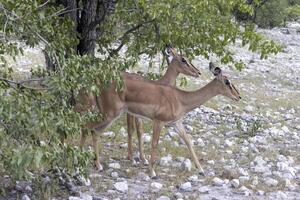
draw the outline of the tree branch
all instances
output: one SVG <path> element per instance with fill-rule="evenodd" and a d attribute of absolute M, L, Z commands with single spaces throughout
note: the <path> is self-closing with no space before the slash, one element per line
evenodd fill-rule
<path fill-rule="evenodd" d="M 118 53 L 125 44 L 126 43 L 124 43 L 127 36 L 140 28 L 145 25 L 151 23 L 155 21 L 155 19 L 151 19 L 153 20 L 146 21 L 139 24 L 133 27 L 128 30 L 118 39 L 117 40 L 117 41 L 121 41 L 120 45 L 115 49 L 111 50 L 109 53 L 109 57 L 112 57 Z"/>
<path fill-rule="evenodd" d="M 31 82 L 41 82 L 45 80 L 44 78 L 38 79 L 31 79 L 19 81 L 19 82 L 11 80 L 1 77 L 0 76 L 0 81 L 7 83 L 7 84 L 17 90 L 18 89 L 22 88 L 34 90 L 46 90 L 50 89 L 47 87 L 41 88 L 43 87 L 37 88 L 25 85 L 24 84 Z"/>

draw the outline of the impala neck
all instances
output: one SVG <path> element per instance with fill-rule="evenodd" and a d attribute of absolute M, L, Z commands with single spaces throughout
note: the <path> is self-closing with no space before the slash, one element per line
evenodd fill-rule
<path fill-rule="evenodd" d="M 171 85 L 175 86 L 176 82 L 176 79 L 179 73 L 176 69 L 175 65 L 177 64 L 175 60 L 172 60 L 172 61 L 169 65 L 166 72 L 163 77 L 159 80 L 160 83 L 165 84 Z"/>
<path fill-rule="evenodd" d="M 183 106 L 185 111 L 188 112 L 200 106 L 212 98 L 220 94 L 219 84 L 217 79 L 214 79 L 206 85 L 198 90 L 191 92 L 185 92 L 181 97 L 181 102 Z"/>

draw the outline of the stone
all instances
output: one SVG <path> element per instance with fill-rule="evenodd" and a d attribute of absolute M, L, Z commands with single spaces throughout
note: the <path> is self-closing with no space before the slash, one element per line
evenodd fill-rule
<path fill-rule="evenodd" d="M 30 200 L 29 196 L 25 194 L 24 194 L 21 199 L 22 200 Z"/>
<path fill-rule="evenodd" d="M 160 197 L 155 200 L 170 200 L 170 198 L 166 196 L 160 196 Z"/>
<path fill-rule="evenodd" d="M 207 163 L 211 165 L 214 165 L 215 164 L 214 160 L 208 160 Z"/>
<path fill-rule="evenodd" d="M 118 172 L 112 172 L 111 175 L 112 178 L 118 178 L 119 177 Z"/>
<path fill-rule="evenodd" d="M 267 186 L 272 187 L 276 187 L 278 185 L 278 181 L 275 179 L 268 177 L 266 177 L 264 181 Z"/>
<path fill-rule="evenodd" d="M 247 187 L 243 186 L 241 188 L 240 186 L 239 192 L 245 196 L 249 196 L 251 193 L 251 189 L 250 191 Z"/>
<path fill-rule="evenodd" d="M 190 159 L 185 159 L 181 164 L 181 168 L 184 170 L 191 171 L 192 167 L 192 163 Z"/>
<path fill-rule="evenodd" d="M 250 180 L 250 177 L 248 176 L 240 176 L 239 179 L 240 182 L 244 184 L 246 182 Z"/>
<path fill-rule="evenodd" d="M 150 186 L 151 186 L 152 189 L 154 189 L 154 191 L 158 191 L 162 189 L 161 188 L 164 186 L 160 183 L 156 182 L 152 182 Z"/>
<path fill-rule="evenodd" d="M 199 193 L 206 194 L 208 194 L 210 190 L 211 189 L 207 186 L 203 186 L 198 189 Z"/>
<path fill-rule="evenodd" d="M 151 136 L 149 134 L 145 134 L 144 133 L 143 138 L 144 143 L 148 143 L 151 142 Z"/>
<path fill-rule="evenodd" d="M 170 166 L 172 162 L 172 157 L 169 153 L 167 156 L 163 157 L 161 157 L 159 161 L 159 165 L 164 166 Z"/>
<path fill-rule="evenodd" d="M 231 186 L 235 188 L 238 188 L 239 186 L 239 180 L 237 179 L 232 179 L 230 182 Z"/>
<path fill-rule="evenodd" d="M 114 187 L 116 190 L 124 193 L 128 191 L 128 186 L 127 181 L 122 181 L 124 182 L 118 182 L 114 184 Z"/>
<path fill-rule="evenodd" d="M 205 145 L 204 141 L 200 138 L 198 138 L 197 141 L 197 145 L 201 147 L 204 147 Z"/>
<path fill-rule="evenodd" d="M 180 187 L 181 190 L 185 191 L 189 191 L 192 187 L 191 182 L 185 182 L 187 183 L 183 183 Z"/>
<path fill-rule="evenodd" d="M 107 132 L 102 133 L 103 136 L 113 138 L 115 137 L 115 133 L 111 131 Z"/>
<path fill-rule="evenodd" d="M 120 169 L 121 167 L 121 165 L 119 163 L 115 162 L 116 163 L 111 163 L 109 164 L 109 168 L 114 169 Z"/>
<path fill-rule="evenodd" d="M 119 133 L 122 137 L 126 137 L 127 136 L 127 132 L 125 128 L 123 127 L 121 127 L 119 131 Z"/>
<path fill-rule="evenodd" d="M 214 186 L 222 186 L 224 183 L 225 182 L 221 179 L 217 177 L 215 177 L 215 179 L 214 177 L 212 181 Z"/>
<path fill-rule="evenodd" d="M 32 192 L 31 183 L 27 181 L 16 181 L 16 185 L 15 188 L 16 190 L 21 192 L 24 193 L 30 193 Z"/>
<path fill-rule="evenodd" d="M 227 139 L 224 141 L 224 145 L 227 147 L 232 147 L 234 144 L 234 142 Z"/>
<path fill-rule="evenodd" d="M 67 199 L 70 200 L 83 200 L 79 197 L 73 196 L 71 196 Z"/>
<path fill-rule="evenodd" d="M 251 113 L 255 111 L 255 108 L 253 106 L 249 105 L 248 105 L 246 106 L 245 106 L 244 110 L 249 113 Z"/>
<path fill-rule="evenodd" d="M 198 181 L 198 176 L 196 175 L 192 175 L 194 176 L 190 176 L 188 179 L 189 181 L 194 182 Z"/>
<path fill-rule="evenodd" d="M 91 195 L 84 193 L 80 193 L 80 196 L 81 200 L 93 200 L 93 197 Z"/>
<path fill-rule="evenodd" d="M 139 172 L 137 176 L 138 179 L 141 180 L 146 181 L 150 181 L 151 179 L 148 175 L 143 172 Z"/>
<path fill-rule="evenodd" d="M 183 199 L 184 197 L 184 195 L 179 192 L 175 193 L 174 195 L 177 200 L 179 199 Z"/>

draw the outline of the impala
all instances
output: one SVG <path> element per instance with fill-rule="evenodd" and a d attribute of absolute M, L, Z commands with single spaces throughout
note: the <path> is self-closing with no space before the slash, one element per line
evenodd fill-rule
<path fill-rule="evenodd" d="M 175 86 L 176 84 L 176 79 L 180 73 L 187 75 L 194 76 L 192 77 L 197 77 L 201 74 L 197 68 L 184 57 L 176 52 L 174 48 L 168 47 L 168 53 L 172 54 L 173 58 L 167 69 L 165 74 L 164 75 L 160 80 L 155 81 L 151 81 L 149 82 L 153 83 L 169 85 Z M 132 154 L 132 136 L 134 129 L 135 126 L 136 128 L 137 136 L 138 140 L 139 154 L 140 160 L 146 165 L 146 161 L 143 149 L 142 134 L 144 134 L 142 121 L 138 118 L 135 118 L 133 115 L 127 114 L 127 119 L 128 141 L 128 159 L 131 160 L 133 159 Z M 144 79 L 142 76 L 130 76 L 127 78 L 134 78 L 137 80 L 149 81 L 149 80 Z"/>
<path fill-rule="evenodd" d="M 145 81 L 158 84 L 175 85 L 176 83 L 176 79 L 180 73 L 191 76 L 197 77 L 201 74 L 199 70 L 190 62 L 183 56 L 177 53 L 173 47 L 167 46 L 167 50 L 169 54 L 172 54 L 173 58 L 167 69 L 166 73 L 164 75 L 160 80 L 156 81 L 152 81 L 148 80 L 137 74 L 130 73 L 123 73 L 123 78 L 126 79 Z M 127 113 L 128 142 L 128 159 L 132 160 L 132 134 L 134 130 L 134 123 L 136 124 L 137 136 L 138 136 L 139 152 L 140 158 L 144 164 L 146 161 L 143 150 L 143 144 L 142 140 L 143 128 L 142 121 Z M 84 112 L 91 109 L 97 109 L 97 98 L 94 94 L 90 93 L 89 94 L 81 90 L 74 109 L 78 112 Z M 86 137 L 88 132 L 86 128 L 82 129 L 82 134 L 80 144 L 81 149 L 85 143 Z M 96 155 L 96 166 L 99 170 L 103 170 L 101 164 L 100 166 Z M 92 129 L 93 146 L 97 146 L 97 143 L 94 143 L 96 135 Z M 62 138 L 60 142 L 64 143 L 64 138 Z M 105 95 L 102 96 L 105 98 Z"/>
<path fill-rule="evenodd" d="M 126 112 L 138 117 L 143 117 L 153 120 L 153 132 L 151 144 L 151 155 L 149 167 L 151 178 L 156 176 L 154 168 L 157 157 L 157 147 L 160 133 L 164 125 L 169 124 L 174 124 L 178 131 L 179 135 L 185 142 L 190 152 L 193 161 L 201 174 L 205 174 L 200 164 L 192 145 L 189 137 L 186 133 L 182 123 L 182 119 L 186 113 L 201 105 L 219 94 L 237 101 L 241 98 L 239 93 L 226 76 L 222 75 L 221 69 L 210 63 L 209 67 L 215 76 L 213 80 L 203 87 L 195 91 L 191 92 L 184 91 L 171 86 L 161 84 L 157 84 L 146 81 L 137 80 L 126 78 L 126 75 L 123 75 L 124 79 L 124 90 L 117 92 L 113 84 L 106 90 L 101 93 L 97 101 L 98 109 L 104 114 L 105 118 L 102 122 L 99 123 L 95 122 L 87 124 L 86 127 L 97 131 L 102 131 L 124 112 Z M 97 138 L 94 131 L 93 133 L 93 142 L 95 150 L 97 166 L 101 168 L 97 143 Z"/>

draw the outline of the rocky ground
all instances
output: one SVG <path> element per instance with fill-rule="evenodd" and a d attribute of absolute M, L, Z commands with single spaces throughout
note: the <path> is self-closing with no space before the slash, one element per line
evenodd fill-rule
<path fill-rule="evenodd" d="M 217 200 L 232 199 L 300 199 L 300 37 L 300 23 L 290 23 L 287 28 L 278 28 L 271 30 L 259 30 L 264 35 L 282 44 L 285 50 L 275 56 L 271 56 L 266 60 L 260 60 L 258 55 L 249 52 L 239 44 L 231 47 L 232 52 L 236 54 L 236 58 L 246 62 L 246 68 L 239 72 L 230 67 L 224 68 L 224 72 L 232 81 L 240 92 L 242 97 L 241 101 L 237 103 L 222 97 L 217 97 L 204 105 L 187 114 L 184 120 L 185 127 L 193 139 L 194 147 L 206 173 L 205 177 L 198 175 L 190 158 L 187 149 L 172 127 L 166 127 L 160 139 L 159 150 L 159 159 L 157 168 L 158 178 L 153 180 L 148 175 L 148 167 L 141 164 L 136 157 L 134 164 L 126 159 L 127 142 L 124 120 L 120 120 L 104 134 L 100 136 L 101 147 L 102 151 L 101 158 L 104 168 L 104 172 L 98 172 L 91 169 L 88 179 L 79 178 L 82 186 L 69 182 L 72 196 L 52 198 L 56 199 L 83 200 L 126 199 L 157 199 L 161 200 L 174 199 L 213 199 Z M 204 85 L 214 77 L 208 72 L 208 62 L 199 56 L 193 61 L 194 65 L 202 69 L 203 76 L 198 79 L 189 79 L 189 86 L 191 90 Z M 145 124 L 147 132 L 144 136 L 145 151 L 148 156 L 150 152 L 151 124 Z M 24 195 L 22 199 L 27 199 Z"/>

